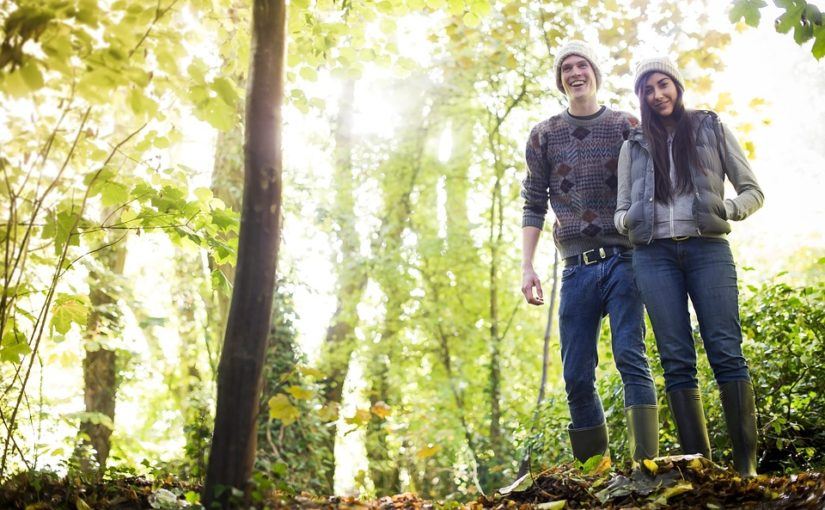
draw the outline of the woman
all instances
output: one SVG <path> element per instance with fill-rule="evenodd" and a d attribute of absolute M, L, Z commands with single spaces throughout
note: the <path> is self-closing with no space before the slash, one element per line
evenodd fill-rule
<path fill-rule="evenodd" d="M 632 130 L 622 148 L 619 161 L 617 210 L 614 220 L 619 231 L 627 234 L 634 245 L 633 263 L 637 282 L 653 326 L 664 372 L 669 406 L 676 424 L 683 454 L 700 453 L 710 459 L 710 447 L 696 373 L 696 353 L 687 303 L 689 297 L 696 312 L 705 349 L 719 388 L 727 426 L 732 443 L 735 469 L 747 477 L 756 475 L 756 427 L 754 395 L 747 365 L 742 353 L 736 270 L 725 234 L 730 232 L 729 220 L 742 220 L 762 206 L 763 194 L 735 137 L 713 112 L 685 110 L 682 99 L 684 90 L 681 76 L 674 64 L 665 57 L 642 61 L 636 72 L 635 89 L 641 104 L 641 126 Z M 732 182 L 738 197 L 724 200 L 724 177 Z"/>

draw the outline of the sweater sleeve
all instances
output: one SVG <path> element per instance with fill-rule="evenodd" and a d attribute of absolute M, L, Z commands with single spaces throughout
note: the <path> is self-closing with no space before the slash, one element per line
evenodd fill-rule
<path fill-rule="evenodd" d="M 614 215 L 614 223 L 617 229 L 620 234 L 626 235 L 628 230 L 624 220 L 631 203 L 631 191 L 630 152 L 627 140 L 622 145 L 619 156 L 617 170 L 617 176 L 618 180 L 617 189 L 617 204 L 616 211 Z"/>
<path fill-rule="evenodd" d="M 764 199 L 763 193 L 750 166 L 746 156 L 733 133 L 726 125 L 722 123 L 723 135 L 723 140 L 725 151 L 726 174 L 737 193 L 737 197 L 725 200 L 725 207 L 728 220 L 740 221 L 748 217 L 762 206 Z"/>
<path fill-rule="evenodd" d="M 522 227 L 530 226 L 542 229 L 548 208 L 550 176 L 550 170 L 551 166 L 544 156 L 541 145 L 540 132 L 538 126 L 532 130 L 526 146 L 525 156 L 527 165 L 527 177 L 523 180 L 521 194 L 524 200 Z"/>

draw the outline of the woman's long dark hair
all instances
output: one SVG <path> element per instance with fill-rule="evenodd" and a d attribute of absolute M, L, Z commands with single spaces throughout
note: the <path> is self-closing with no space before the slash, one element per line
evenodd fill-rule
<path fill-rule="evenodd" d="M 684 88 L 678 80 L 668 75 L 677 88 L 677 98 L 671 115 L 676 119 L 673 142 L 673 156 L 676 172 L 676 184 L 672 187 L 669 173 L 668 134 L 661 117 L 646 103 L 644 90 L 646 81 L 652 73 L 657 71 L 653 71 L 643 76 L 636 91 L 640 101 L 642 128 L 651 148 L 655 174 L 655 197 L 658 202 L 668 203 L 675 194 L 693 192 L 693 182 L 690 174 L 691 168 L 695 168 L 698 160 L 695 139 L 693 115 L 685 109 L 683 102 Z"/>

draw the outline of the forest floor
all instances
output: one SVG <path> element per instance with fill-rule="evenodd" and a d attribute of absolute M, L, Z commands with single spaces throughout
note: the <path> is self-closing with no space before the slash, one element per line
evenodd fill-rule
<path fill-rule="evenodd" d="M 698 456 L 680 456 L 647 461 L 639 470 L 611 470 L 608 465 L 587 475 L 570 466 L 560 466 L 536 475 L 531 474 L 492 495 L 463 503 L 428 501 L 409 493 L 368 501 L 338 497 L 291 496 L 275 492 L 262 495 L 254 508 L 286 508 L 304 510 L 424 510 L 443 508 L 475 510 L 552 510 L 586 508 L 714 509 L 731 508 L 760 509 L 825 509 L 825 474 L 808 472 L 785 476 L 762 476 L 745 479 Z M 50 473 L 31 473 L 25 472 L 11 477 L 0 485 L 0 509 L 42 510 L 177 509 L 204 508 L 195 503 L 200 487 L 170 478 L 150 480 L 140 477 L 108 479 L 98 483 L 83 483 Z"/>

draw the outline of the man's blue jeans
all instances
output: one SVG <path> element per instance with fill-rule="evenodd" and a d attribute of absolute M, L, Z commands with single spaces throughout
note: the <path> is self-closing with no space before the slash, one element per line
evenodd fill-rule
<path fill-rule="evenodd" d="M 648 245 L 637 246 L 634 252 L 633 261 L 637 282 L 647 309 L 655 335 L 665 377 L 667 391 L 698 387 L 696 363 L 697 358 L 687 301 L 691 300 L 698 319 L 700 332 L 708 358 L 718 384 L 734 381 L 750 380 L 747 364 L 742 354 L 741 344 L 742 339 L 738 307 L 737 275 L 732 255 L 727 240 L 719 238 L 690 238 L 683 241 L 656 239 Z"/>
<path fill-rule="evenodd" d="M 602 404 L 595 387 L 595 373 L 598 362 L 597 345 L 601 321 L 605 314 L 609 316 L 614 360 L 624 383 L 624 407 L 636 405 L 656 405 L 656 393 L 645 352 L 644 337 L 643 306 L 634 279 L 630 252 L 625 252 L 595 264 L 569 266 L 563 270 L 559 315 L 563 371 L 571 420 L 570 429 L 590 428 L 600 425 L 605 421 Z"/>

